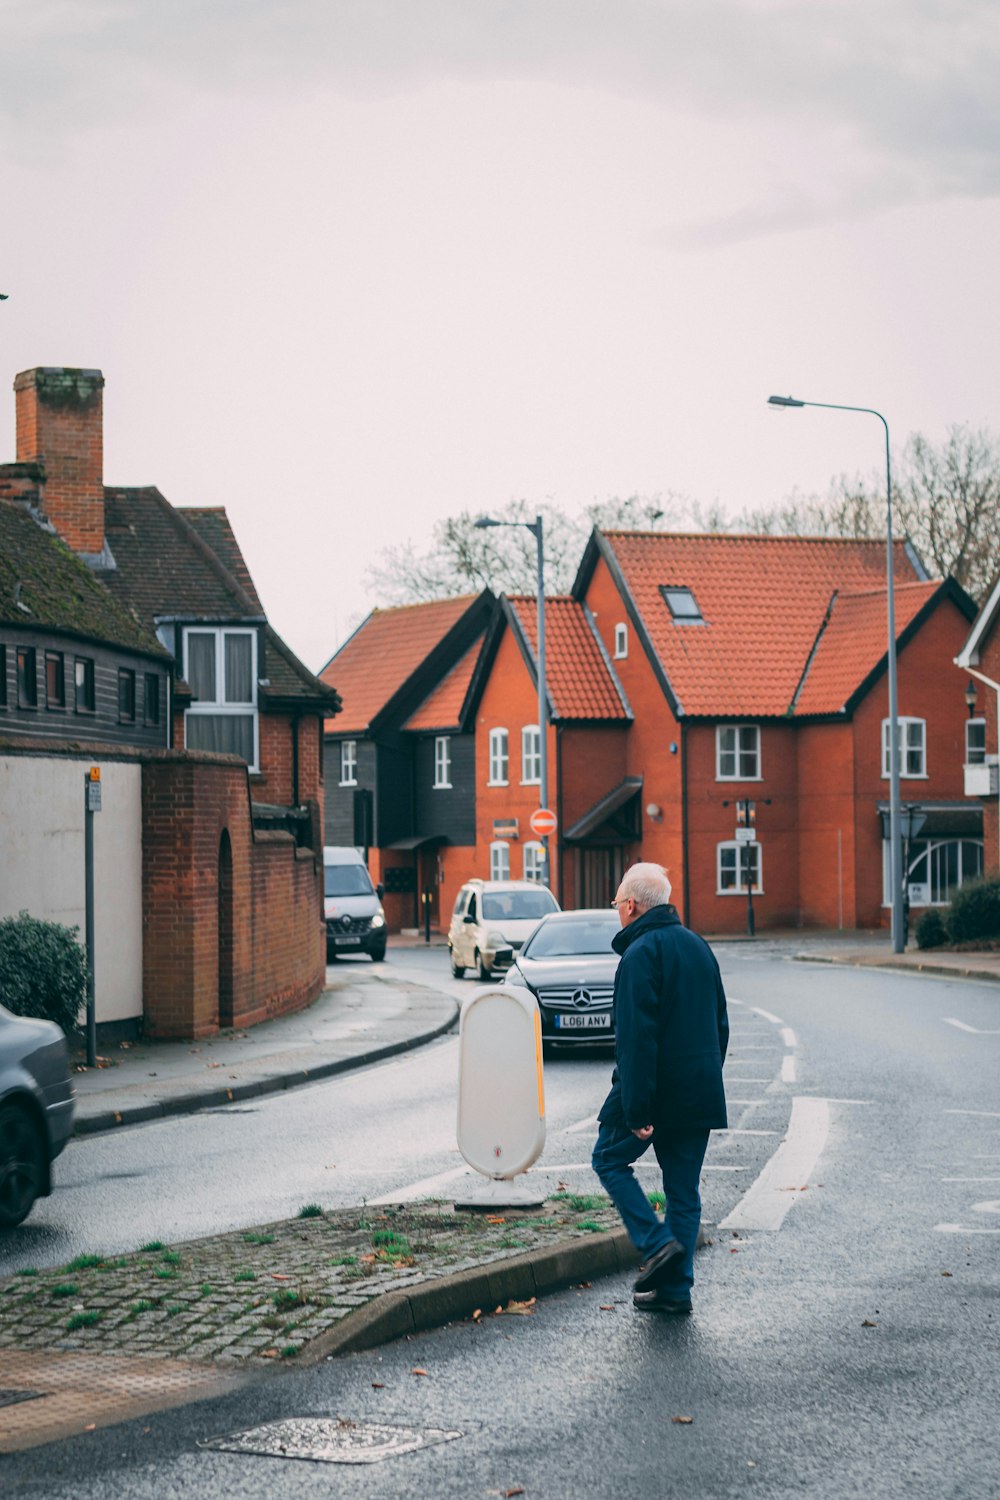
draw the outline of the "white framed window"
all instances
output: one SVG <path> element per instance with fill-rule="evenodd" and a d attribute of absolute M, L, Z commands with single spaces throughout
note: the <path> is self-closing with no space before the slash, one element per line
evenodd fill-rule
<path fill-rule="evenodd" d="M 340 746 L 340 786 L 352 786 L 357 785 L 357 740 L 343 740 Z"/>
<path fill-rule="evenodd" d="M 966 721 L 965 730 L 965 763 L 969 765 L 984 764 L 986 756 L 986 722 L 984 718 L 971 718 Z"/>
<path fill-rule="evenodd" d="M 761 780 L 761 750 L 759 725 L 718 725 L 716 731 L 716 780 Z"/>
<path fill-rule="evenodd" d="M 738 843 L 734 841 L 725 841 L 717 844 L 717 894 L 746 894 L 749 887 L 755 895 L 762 893 L 762 851 L 759 842 Z"/>
<path fill-rule="evenodd" d="M 906 874 L 906 884 L 910 906 L 943 906 L 949 904 L 955 892 L 966 882 L 979 878 L 983 872 L 983 840 L 954 838 L 950 839 L 910 839 L 908 849 L 909 858 Z M 883 906 L 888 907 L 892 904 L 891 881 L 891 840 L 883 839 Z"/>
<path fill-rule="evenodd" d="M 510 879 L 510 853 L 509 844 L 505 841 L 495 841 L 490 844 L 490 881 L 505 881 Z"/>
<path fill-rule="evenodd" d="M 523 845 L 523 879 L 541 883 L 544 877 L 545 853 L 543 845 L 537 841 L 529 841 Z"/>
<path fill-rule="evenodd" d="M 614 632 L 614 657 L 620 660 L 628 657 L 628 635 L 627 626 L 624 622 L 620 622 L 615 625 Z"/>
<path fill-rule="evenodd" d="M 436 736 L 434 742 L 434 773 L 433 788 L 438 789 L 451 787 L 451 763 L 450 736 Z"/>
<path fill-rule="evenodd" d="M 926 723 L 924 719 L 912 717 L 900 717 L 898 721 L 899 729 L 899 744 L 900 776 L 906 778 L 927 778 L 926 755 Z M 882 776 L 887 779 L 890 775 L 890 721 L 886 718 L 882 723 Z"/>
<path fill-rule="evenodd" d="M 526 725 L 521 730 L 521 784 L 540 784 L 541 776 L 541 739 L 538 725 Z"/>
<path fill-rule="evenodd" d="M 489 735 L 489 770 L 488 785 L 507 785 L 509 766 L 508 732 L 506 728 L 493 728 Z"/>
<path fill-rule="evenodd" d="M 187 748 L 235 754 L 246 760 L 252 771 L 258 769 L 259 733 L 257 699 L 257 633 L 255 629 L 190 627 L 183 630 L 183 675 L 195 698 L 185 713 L 185 744 Z"/>

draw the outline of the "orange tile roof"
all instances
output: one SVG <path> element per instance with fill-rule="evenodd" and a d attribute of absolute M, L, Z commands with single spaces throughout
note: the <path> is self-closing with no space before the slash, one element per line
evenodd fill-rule
<path fill-rule="evenodd" d="M 631 717 L 616 686 L 612 671 L 586 618 L 582 604 L 566 595 L 546 598 L 546 684 L 555 719 L 627 720 Z M 511 596 L 509 600 L 532 653 L 537 654 L 537 609 L 535 597 Z"/>
<path fill-rule="evenodd" d="M 458 729 L 461 712 L 472 676 L 483 644 L 482 634 L 469 650 L 441 681 L 409 719 L 403 727 L 408 730 L 435 730 Z"/>
<path fill-rule="evenodd" d="M 789 710 L 834 591 L 876 591 L 884 579 L 886 545 L 881 541 L 723 534 L 608 532 L 603 535 L 632 595 L 653 646 L 683 713 L 690 715 L 785 715 Z M 660 591 L 663 585 L 691 589 L 705 624 L 676 624 Z M 917 573 L 903 542 L 894 546 L 895 578 L 901 583 L 916 581 Z"/>
<path fill-rule="evenodd" d="M 322 681 L 336 688 L 344 705 L 341 714 L 327 722 L 327 730 L 340 734 L 364 733 L 373 719 L 472 605 L 474 596 L 462 597 L 373 611 L 319 674 Z"/>
<path fill-rule="evenodd" d="M 853 694 L 886 653 L 887 629 L 886 590 L 882 589 L 861 593 L 839 594 L 833 602 L 829 620 L 820 638 L 795 705 L 796 715 L 841 712 Z M 897 585 L 894 594 L 896 639 L 942 585 L 940 579 L 923 582 Z"/>

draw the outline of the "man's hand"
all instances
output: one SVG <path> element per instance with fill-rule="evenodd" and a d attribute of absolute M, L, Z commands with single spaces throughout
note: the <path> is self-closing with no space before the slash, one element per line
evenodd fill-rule
<path fill-rule="evenodd" d="M 652 1136 L 654 1132 L 654 1127 L 650 1124 L 633 1130 L 632 1133 L 641 1141 L 648 1141 Z"/>

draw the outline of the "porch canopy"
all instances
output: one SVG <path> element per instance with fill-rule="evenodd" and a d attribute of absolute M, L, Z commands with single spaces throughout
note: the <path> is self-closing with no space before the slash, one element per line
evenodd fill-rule
<path fill-rule="evenodd" d="M 447 835 L 441 834 L 432 834 L 428 835 L 414 835 L 394 841 L 385 846 L 388 849 L 396 851 L 412 851 L 424 847 L 448 844 L 450 841 Z"/>
<path fill-rule="evenodd" d="M 604 842 L 617 844 L 634 841 L 639 835 L 640 823 L 638 815 L 638 806 L 643 784 L 642 776 L 629 776 L 602 797 L 564 833 L 563 840 L 567 843 L 589 843 Z"/>
<path fill-rule="evenodd" d="M 917 836 L 920 840 L 981 839 L 983 835 L 983 808 L 981 803 L 967 800 L 957 801 L 931 801 L 923 802 L 907 799 L 904 806 L 924 815 L 925 820 Z M 890 838 L 890 812 L 889 803 L 879 801 L 876 807 L 881 820 L 883 839 Z"/>

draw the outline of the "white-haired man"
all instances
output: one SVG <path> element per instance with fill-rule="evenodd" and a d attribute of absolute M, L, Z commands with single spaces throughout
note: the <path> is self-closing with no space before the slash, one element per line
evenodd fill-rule
<path fill-rule="evenodd" d="M 690 1313 L 694 1254 L 700 1221 L 700 1173 L 711 1130 L 728 1126 L 722 1076 L 729 1032 L 725 994 L 717 961 L 705 941 L 684 927 L 670 902 L 671 886 L 663 867 L 641 862 L 627 869 L 614 899 L 622 929 L 612 942 L 621 959 L 616 976 L 613 1008 L 617 1057 L 611 1090 L 599 1113 L 600 1132 L 593 1153 L 593 1167 L 615 1205 L 643 1263 L 635 1285 L 634 1305 L 642 1310 Z M 661 1223 L 634 1175 L 633 1164 L 652 1143 L 663 1177 L 665 1216 Z"/>

